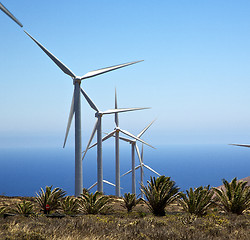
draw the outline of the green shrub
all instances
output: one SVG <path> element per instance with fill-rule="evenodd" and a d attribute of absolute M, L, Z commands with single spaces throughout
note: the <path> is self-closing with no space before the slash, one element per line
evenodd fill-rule
<path fill-rule="evenodd" d="M 23 215 L 27 216 L 33 214 L 34 214 L 33 208 L 34 206 L 30 201 L 26 201 L 24 199 L 21 203 L 17 203 L 15 206 L 15 209 L 13 209 L 13 212 Z"/>
<path fill-rule="evenodd" d="M 153 177 L 151 177 L 150 181 L 148 181 L 148 185 L 146 186 L 141 185 L 141 188 L 144 194 L 147 199 L 146 203 L 153 214 L 157 216 L 164 216 L 165 214 L 165 207 L 171 203 L 178 198 L 178 194 L 179 188 L 176 186 L 174 181 L 170 180 L 170 177 L 161 176 L 157 178 Z"/>
<path fill-rule="evenodd" d="M 82 212 L 89 214 L 93 214 L 102 213 L 105 209 L 107 206 L 107 204 L 112 200 L 107 196 L 106 196 L 101 193 L 97 191 L 94 193 L 95 194 L 86 192 L 86 193 L 81 195 L 81 197 L 79 197 L 79 211 Z"/>
<path fill-rule="evenodd" d="M 56 188 L 52 190 L 52 186 L 46 186 L 45 192 L 41 187 L 41 190 L 38 195 L 38 192 L 37 195 L 36 200 L 44 214 L 48 214 L 52 211 L 58 209 L 60 206 L 60 199 L 64 197 L 66 193 L 66 192 L 59 188 Z"/>
<path fill-rule="evenodd" d="M 218 205 L 224 210 L 227 212 L 235 213 L 239 215 L 250 208 L 250 188 L 248 185 L 247 187 L 247 182 L 239 181 L 238 182 L 236 177 L 230 183 L 224 179 L 223 180 L 223 185 L 222 189 L 220 189 L 214 188 L 215 193 L 216 193 Z"/>
<path fill-rule="evenodd" d="M 127 212 L 131 212 L 134 207 L 140 202 L 140 199 L 136 199 L 136 195 L 135 194 L 125 193 L 123 199 L 124 203 L 121 205 L 127 209 Z"/>
<path fill-rule="evenodd" d="M 72 215 L 78 213 L 79 209 L 78 211 L 79 206 L 78 203 L 78 199 L 77 199 L 73 197 L 68 196 L 62 200 L 61 201 L 61 206 L 65 214 L 70 215 Z"/>
<path fill-rule="evenodd" d="M 192 214 L 199 216 L 205 215 L 210 206 L 213 204 L 212 198 L 214 193 L 210 188 L 209 190 L 209 184 L 206 188 L 201 186 L 197 188 L 196 187 L 194 191 L 191 187 L 190 190 L 186 190 L 186 194 L 182 193 L 179 193 L 179 194 L 181 198 L 179 202 L 180 202 L 184 210 L 185 211 Z"/>

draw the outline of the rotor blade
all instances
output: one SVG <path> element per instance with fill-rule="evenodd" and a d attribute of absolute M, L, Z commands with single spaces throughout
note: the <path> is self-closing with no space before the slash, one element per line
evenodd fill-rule
<path fill-rule="evenodd" d="M 113 131 L 103 138 L 102 137 L 102 141 L 104 141 L 111 137 L 116 131 L 115 130 Z M 87 149 L 90 149 L 98 144 L 96 143 L 92 145 Z"/>
<path fill-rule="evenodd" d="M 142 161 L 141 157 L 138 146 L 137 145 L 136 143 L 135 145 L 136 150 L 139 160 L 141 168 L 142 166 Z"/>
<path fill-rule="evenodd" d="M 65 136 L 63 147 L 64 149 L 67 139 L 68 135 L 71 125 L 74 113 L 74 92 L 73 95 L 71 105 L 70 112 L 69 114 L 67 126 Z"/>
<path fill-rule="evenodd" d="M 140 138 L 150 126 L 154 123 L 156 119 L 154 120 L 146 127 L 136 136 L 139 138 Z"/>
<path fill-rule="evenodd" d="M 83 160 L 87 152 L 92 141 L 94 136 L 97 129 L 98 121 L 98 119 L 97 119 L 92 132 L 88 143 L 86 148 L 84 152 L 84 154 L 82 158 L 82 160 Z"/>
<path fill-rule="evenodd" d="M 129 170 L 129 171 L 125 173 L 122 175 L 120 176 L 122 177 L 132 172 L 132 170 Z M 135 167 L 135 171 L 136 170 L 142 166 L 138 165 L 139 166 Z"/>
<path fill-rule="evenodd" d="M 81 80 L 84 79 L 92 77 L 108 72 L 121 68 L 137 63 L 144 61 L 142 60 L 139 61 L 131 62 L 123 64 L 113 66 L 109 67 L 96 70 L 92 71 L 89 72 L 80 78 Z"/>
<path fill-rule="evenodd" d="M 85 91 L 81 88 L 81 91 L 85 98 L 89 104 L 91 108 L 92 108 L 96 111 L 99 112 L 99 110 L 94 103 L 88 96 Z"/>
<path fill-rule="evenodd" d="M 110 185 L 115 187 L 116 185 L 106 180 L 103 180 L 103 182 Z M 120 189 L 124 189 L 122 188 L 120 187 Z"/>
<path fill-rule="evenodd" d="M 0 4 L 0 9 L 14 21 L 21 27 L 23 27 L 22 23 L 6 8 L 1 2 Z"/>
<path fill-rule="evenodd" d="M 119 122 L 118 113 L 115 113 L 115 122 L 117 128 L 119 126 Z M 117 93 L 115 88 L 115 109 L 117 109 L 118 108 L 117 103 Z"/>
<path fill-rule="evenodd" d="M 150 109 L 146 107 L 147 108 L 127 108 L 113 109 L 107 110 L 101 113 L 106 114 L 111 114 L 116 113 L 114 114 L 122 112 L 135 111 L 137 110 Z"/>
<path fill-rule="evenodd" d="M 120 131 L 126 135 L 127 135 L 145 144 L 155 149 L 154 147 L 142 140 L 143 139 L 138 138 L 132 134 L 125 130 L 120 129 Z"/>
<path fill-rule="evenodd" d="M 119 135 L 119 139 L 120 139 L 127 142 L 131 143 L 135 141 L 127 138 L 121 137 Z"/>
<path fill-rule="evenodd" d="M 250 144 L 228 144 L 231 145 L 235 146 L 248 147 L 249 149 L 250 145 Z"/>
<path fill-rule="evenodd" d="M 147 165 L 146 166 L 143 162 L 143 166 L 150 170 L 151 171 L 159 176 L 162 176 L 160 174 Z"/>
<path fill-rule="evenodd" d="M 41 44 L 28 33 L 25 30 L 24 32 L 38 45 L 51 60 L 66 74 L 72 77 L 73 78 L 75 78 L 76 77 L 72 71 L 57 58 L 51 53 Z"/>
<path fill-rule="evenodd" d="M 95 183 L 88 188 L 88 191 L 95 187 L 97 184 L 97 182 Z"/>

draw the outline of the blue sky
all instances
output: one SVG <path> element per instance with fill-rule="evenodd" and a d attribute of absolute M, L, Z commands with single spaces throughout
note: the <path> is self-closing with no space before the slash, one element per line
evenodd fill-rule
<path fill-rule="evenodd" d="M 83 75 L 91 70 L 122 63 L 143 59 L 144 62 L 84 81 L 81 85 L 99 108 L 106 110 L 114 107 L 114 88 L 118 90 L 118 107 L 153 107 L 149 110 L 120 114 L 120 126 L 136 134 L 156 117 L 157 121 L 143 138 L 154 145 L 197 143 L 217 143 L 226 144 L 234 142 L 243 143 L 250 143 L 250 91 L 250 26 L 250 1 L 216 0 L 148 1 L 144 0 L 130 1 L 93 1 L 47 1 L 27 1 L 1 0 L 3 4 L 23 23 L 25 29 L 72 70 L 76 75 Z M 62 147 L 73 90 L 72 80 L 59 69 L 23 32 L 21 28 L 0 11 L 1 46 L 0 63 L 1 72 L 0 87 L 0 147 L 12 147 L 39 146 Z M 82 98 L 82 111 L 83 143 L 86 144 L 95 121 L 93 111 Z M 104 116 L 103 130 L 107 132 L 114 129 L 113 116 Z M 72 125 L 68 146 L 73 146 L 74 142 Z"/>

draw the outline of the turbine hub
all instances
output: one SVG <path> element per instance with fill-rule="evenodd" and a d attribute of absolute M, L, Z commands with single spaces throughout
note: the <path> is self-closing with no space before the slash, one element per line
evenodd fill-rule
<path fill-rule="evenodd" d="M 77 76 L 73 79 L 73 83 L 75 86 L 75 83 L 81 84 L 81 78 L 78 76 Z"/>

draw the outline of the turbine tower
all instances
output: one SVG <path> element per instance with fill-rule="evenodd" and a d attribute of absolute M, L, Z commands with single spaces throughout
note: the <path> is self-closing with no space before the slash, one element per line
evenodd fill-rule
<path fill-rule="evenodd" d="M 75 115 L 75 196 L 79 196 L 82 192 L 83 187 L 82 166 L 81 130 L 81 108 L 80 93 L 80 89 L 81 81 L 85 79 L 89 78 L 108 72 L 134 64 L 143 61 L 136 61 L 109 67 L 91 71 L 84 75 L 80 77 L 75 75 L 70 69 L 51 53 L 47 49 L 28 33 L 29 32 L 24 31 L 42 50 L 46 54 L 64 73 L 68 75 L 73 79 L 74 91 L 67 125 L 64 143 L 63 147 L 65 147 L 66 142 L 74 113 Z M 4 7 L 1 3 L 0 8 L 3 11 L 14 21 L 21 27 L 24 26 Z"/>
<path fill-rule="evenodd" d="M 116 112 L 115 115 L 115 122 L 116 126 L 114 130 L 106 135 L 102 140 L 103 142 L 111 137 L 115 137 L 115 174 L 116 180 L 115 178 L 116 192 L 116 196 L 120 197 L 120 163 L 119 146 L 120 132 L 149 146 L 153 148 L 155 147 L 153 147 L 141 139 L 127 131 L 120 128 L 119 125 L 118 112 Z M 117 107 L 117 95 L 115 90 L 115 109 L 119 109 Z M 85 153 L 86 153 L 87 150 L 98 144 L 96 143 L 89 147 L 87 146 Z"/>
<path fill-rule="evenodd" d="M 82 159 L 84 158 L 91 143 L 96 132 L 97 132 L 97 191 L 102 192 L 103 192 L 103 181 L 104 183 L 103 176 L 103 171 L 102 150 L 102 117 L 103 115 L 112 114 L 116 114 L 118 113 L 132 111 L 145 109 L 147 108 L 131 108 L 113 109 L 105 111 L 100 111 L 94 103 L 89 97 L 83 89 L 81 89 L 81 91 L 88 103 L 89 103 L 90 107 L 96 111 L 95 116 L 97 120 L 88 143 Z"/>
<path fill-rule="evenodd" d="M 140 154 L 139 149 L 136 142 L 138 141 L 135 139 L 130 139 L 122 137 L 120 137 L 120 139 L 127 142 L 131 144 L 131 159 L 132 167 L 131 165 L 132 179 L 132 193 L 135 194 L 136 194 L 136 185 L 135 168 L 135 150 L 137 153 L 137 155 L 140 160 Z M 143 129 L 136 137 L 139 138 L 143 135 L 154 122 L 156 120 L 153 120 L 150 124 Z M 122 174 L 121 178 L 123 176 Z"/>

